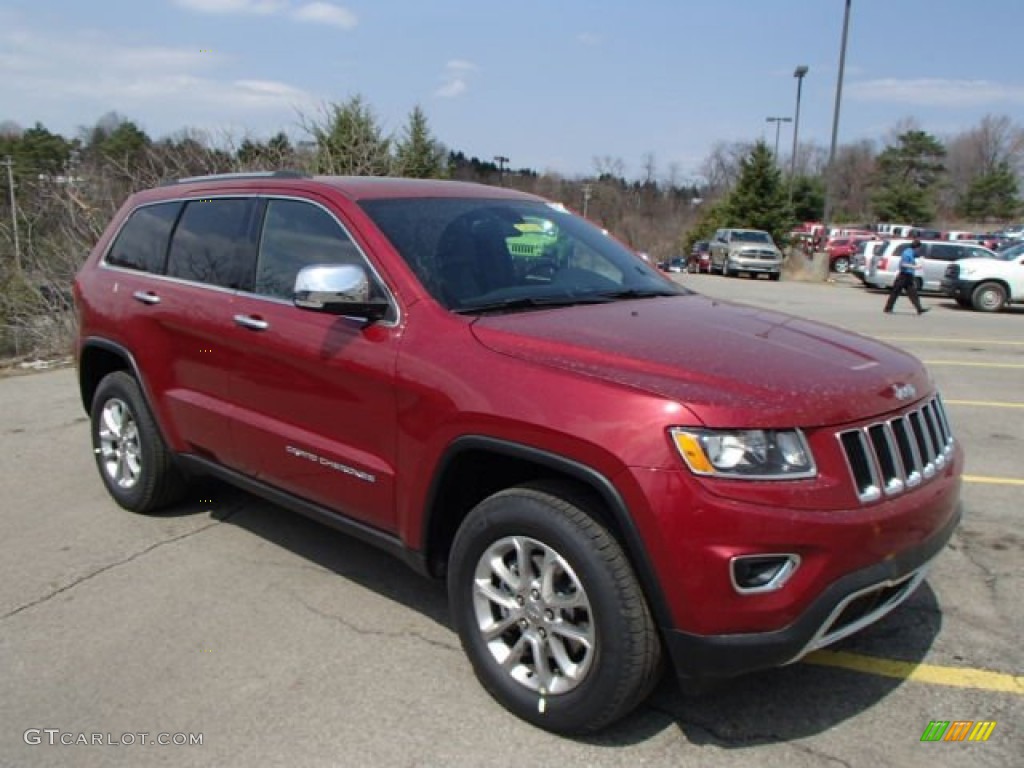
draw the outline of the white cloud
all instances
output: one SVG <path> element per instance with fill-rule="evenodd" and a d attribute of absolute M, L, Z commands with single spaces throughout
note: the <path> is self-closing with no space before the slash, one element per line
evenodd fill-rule
<path fill-rule="evenodd" d="M 273 15 L 285 15 L 295 21 L 313 23 L 337 27 L 350 30 L 358 25 L 358 18 L 355 13 L 344 7 L 322 0 L 317 0 L 296 4 L 287 0 L 173 0 L 177 5 L 188 10 L 210 14 L 243 14 L 268 16 Z"/>
<path fill-rule="evenodd" d="M 319 23 L 336 26 L 345 29 L 352 29 L 359 23 L 355 14 L 345 8 L 326 2 L 317 1 L 300 6 L 291 13 L 292 17 L 300 21 Z"/>
<path fill-rule="evenodd" d="M 1015 103 L 1024 103 L 1024 87 L 1009 85 L 983 80 L 972 81 L 968 80 L 920 79 L 902 80 L 889 78 L 858 82 L 851 85 L 848 90 L 849 98 L 862 102 L 894 103 L 922 107 L 967 108 L 1004 105 L 1008 102 Z"/>
<path fill-rule="evenodd" d="M 287 0 L 175 0 L 176 4 L 184 8 L 210 14 L 225 14 L 240 13 L 260 15 L 268 15 L 277 13 L 287 8 Z"/>
<path fill-rule="evenodd" d="M 231 60 L 223 55 L 184 47 L 124 45 L 117 40 L 86 29 L 71 38 L 60 32 L 19 26 L 0 27 L 0 68 L 14 76 L 0 78 L 0 103 L 18 106 L 4 115 L 25 121 L 41 120 L 53 130 L 68 131 L 84 119 L 115 109 L 158 131 L 175 130 L 190 125 L 255 119 L 293 119 L 296 110 L 310 108 L 318 99 L 289 83 L 244 77 Z"/>
<path fill-rule="evenodd" d="M 478 68 L 476 64 L 466 60 L 456 59 L 448 61 L 445 67 L 445 71 L 441 77 L 444 82 L 435 92 L 436 96 L 443 98 L 456 98 L 466 92 L 469 86 L 469 78 Z"/>

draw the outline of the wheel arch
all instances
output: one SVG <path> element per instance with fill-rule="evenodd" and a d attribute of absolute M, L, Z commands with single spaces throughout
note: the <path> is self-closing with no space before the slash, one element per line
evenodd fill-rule
<path fill-rule="evenodd" d="M 530 446 L 487 436 L 463 436 L 452 442 L 439 462 L 425 505 L 422 545 L 426 567 L 433 576 L 444 576 L 452 543 L 459 526 L 475 505 L 488 496 L 507 487 L 528 483 L 561 483 L 588 497 L 592 502 L 589 509 L 619 542 L 632 565 L 656 622 L 663 627 L 671 625 L 670 613 L 645 545 L 622 496 L 611 481 L 602 473 L 575 460 Z"/>
<path fill-rule="evenodd" d="M 80 396 L 84 409 L 89 413 L 98 386 L 105 376 L 117 371 L 130 372 L 139 384 L 148 400 L 148 393 L 136 363 L 130 352 L 120 345 L 107 339 L 92 337 L 83 341 L 78 361 L 78 369 Z"/>

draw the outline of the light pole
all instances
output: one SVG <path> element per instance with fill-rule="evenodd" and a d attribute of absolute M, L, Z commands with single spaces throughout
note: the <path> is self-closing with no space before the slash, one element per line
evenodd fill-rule
<path fill-rule="evenodd" d="M 805 65 L 798 65 L 793 73 L 798 83 L 797 88 L 795 118 L 794 122 L 793 141 L 789 185 L 789 203 L 792 207 L 793 192 L 796 164 L 800 110 L 802 83 L 804 76 L 809 72 L 809 67 Z"/>
<path fill-rule="evenodd" d="M 824 210 L 822 222 L 826 232 L 831 218 L 833 193 L 832 189 L 833 181 L 832 182 L 840 113 L 841 97 L 844 74 L 851 0 L 845 0 L 845 10 L 842 30 L 839 66 L 834 111 L 831 141 L 828 163 L 826 169 Z"/>
<path fill-rule="evenodd" d="M 780 132 L 781 123 L 788 123 L 793 121 L 793 119 L 789 117 L 770 116 L 766 118 L 766 122 L 776 124 L 776 130 L 774 150 L 775 162 L 778 166 L 778 156 Z"/>

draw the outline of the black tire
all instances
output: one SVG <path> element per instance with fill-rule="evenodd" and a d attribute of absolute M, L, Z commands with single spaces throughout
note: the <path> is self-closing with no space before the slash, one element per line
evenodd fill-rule
<path fill-rule="evenodd" d="M 616 539 L 587 511 L 592 501 L 556 483 L 511 487 L 484 500 L 471 511 L 457 532 L 449 561 L 448 590 L 454 624 L 480 683 L 501 705 L 520 718 L 554 733 L 573 734 L 597 731 L 630 712 L 649 694 L 661 675 L 661 648 L 658 633 L 630 563 Z M 548 563 L 555 587 L 546 599 L 540 565 Z M 502 654 L 517 661 L 507 670 L 497 660 Z M 519 578 L 523 562 L 531 570 L 528 582 Z M 538 666 L 532 648 L 540 648 L 545 661 Z M 550 671 L 547 690 L 538 669 Z M 493 622 L 500 631 L 484 637 Z M 572 638 L 593 638 L 589 645 Z M 486 594 L 479 589 L 480 583 L 489 585 Z M 516 554 L 529 553 L 522 561 Z"/>
<path fill-rule="evenodd" d="M 1006 304 L 1007 294 L 1006 290 L 1001 284 L 993 282 L 983 282 L 976 287 L 972 294 L 972 305 L 975 310 L 986 312 L 996 312 L 1001 310 Z"/>
<path fill-rule="evenodd" d="M 155 512 L 179 499 L 187 489 L 185 478 L 175 464 L 154 421 L 136 380 L 126 372 L 115 372 L 104 377 L 97 388 L 91 407 L 91 435 L 98 471 L 109 493 L 121 507 L 134 512 L 146 514 Z"/>
<path fill-rule="evenodd" d="M 839 257 L 833 262 L 832 269 L 839 274 L 845 274 L 849 272 L 850 266 L 850 262 L 848 258 L 844 257 Z"/>
<path fill-rule="evenodd" d="M 771 281 L 779 281 L 781 276 L 781 273 L 771 273 L 769 276 Z"/>

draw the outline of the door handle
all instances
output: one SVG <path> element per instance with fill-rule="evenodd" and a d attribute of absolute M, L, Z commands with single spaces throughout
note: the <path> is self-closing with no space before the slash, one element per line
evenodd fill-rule
<path fill-rule="evenodd" d="M 140 291 L 133 292 L 133 298 L 142 303 L 149 305 L 154 305 L 160 303 L 160 297 L 151 291 Z"/>
<path fill-rule="evenodd" d="M 269 323 L 266 321 L 252 316 L 239 314 L 234 316 L 235 323 L 248 329 L 260 331 L 265 330 L 269 328 Z"/>

